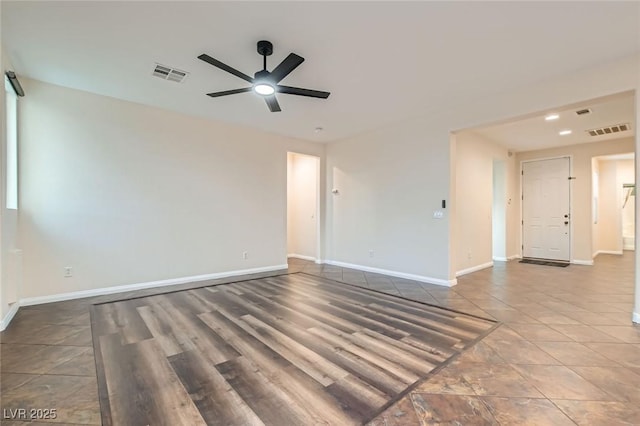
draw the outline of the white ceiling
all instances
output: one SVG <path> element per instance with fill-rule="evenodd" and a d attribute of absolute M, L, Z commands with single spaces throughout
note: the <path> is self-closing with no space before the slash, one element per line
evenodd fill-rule
<path fill-rule="evenodd" d="M 447 105 L 453 105 L 634 54 L 639 51 L 639 2 L 208 2 L 2 2 L 2 40 L 18 75 L 136 102 L 310 140 L 326 141 L 339 139 Z M 251 93 L 211 99 L 204 93 L 247 86 L 245 82 L 195 58 L 204 52 L 250 75 L 261 68 L 261 58 L 256 52 L 255 43 L 262 38 L 273 42 L 275 50 L 269 61 L 269 70 L 292 51 L 307 59 L 282 84 L 331 91 L 328 101 L 280 94 L 281 113 L 270 113 L 262 99 Z M 191 72 L 183 85 L 150 76 L 155 62 Z M 325 129 L 321 134 L 313 131 L 319 126 Z"/>
<path fill-rule="evenodd" d="M 586 101 L 582 104 L 546 111 L 527 118 L 497 125 L 470 130 L 515 152 L 602 141 L 625 137 L 631 137 L 635 135 L 635 101 L 633 93 L 627 93 L 596 100 Z M 608 134 L 592 137 L 585 131 L 625 123 L 630 123 L 630 131 Z M 546 121 L 544 117 L 551 113 L 560 115 L 558 119 L 551 121 Z M 577 116 L 576 111 L 589 108 L 591 113 Z M 561 130 L 572 130 L 571 135 L 558 135 Z"/>

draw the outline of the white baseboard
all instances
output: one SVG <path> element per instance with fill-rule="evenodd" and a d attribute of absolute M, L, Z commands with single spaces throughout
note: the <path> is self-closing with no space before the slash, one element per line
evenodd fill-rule
<path fill-rule="evenodd" d="M 582 265 L 591 266 L 595 263 L 594 262 L 593 260 L 581 260 L 575 259 L 570 261 L 571 264 Z"/>
<path fill-rule="evenodd" d="M 605 250 L 599 250 L 595 252 L 593 256 L 594 258 L 598 256 L 600 254 L 623 255 L 623 251 Z"/>
<path fill-rule="evenodd" d="M 493 267 L 493 262 L 489 262 L 482 264 L 478 265 L 458 271 L 456 273 L 456 277 L 458 277 L 464 275 L 484 269 L 488 268 Z"/>
<path fill-rule="evenodd" d="M 378 268 L 330 260 L 325 260 L 324 263 L 331 265 L 375 273 L 422 282 L 450 287 L 451 287 L 457 284 L 457 280 L 448 280 L 423 276 Z"/>
<path fill-rule="evenodd" d="M 504 261 L 502 262 L 510 261 L 512 260 L 521 258 L 521 256 L 516 254 L 517 255 L 513 255 L 506 257 L 497 257 L 499 256 L 493 257 L 494 262 L 495 261 Z"/>
<path fill-rule="evenodd" d="M 315 257 L 297 254 L 293 253 L 295 254 L 289 254 L 288 253 L 287 258 L 296 258 L 298 259 L 311 261 L 315 262 L 316 260 L 316 258 Z"/>
<path fill-rule="evenodd" d="M 159 287 L 223 278 L 235 276 L 244 275 L 281 270 L 286 270 L 289 266 L 286 264 L 248 269 L 231 271 L 184 277 L 141 283 L 87 290 L 43 296 L 25 298 L 20 300 L 20 306 L 27 306 L 69 300 L 131 291 Z"/>
<path fill-rule="evenodd" d="M 637 324 L 640 324 L 640 312 L 633 312 L 632 321 Z"/>
<path fill-rule="evenodd" d="M 11 321 L 17 312 L 20 306 L 21 305 L 19 301 L 18 302 L 14 302 L 5 316 L 0 322 L 0 331 L 4 331 Z"/>

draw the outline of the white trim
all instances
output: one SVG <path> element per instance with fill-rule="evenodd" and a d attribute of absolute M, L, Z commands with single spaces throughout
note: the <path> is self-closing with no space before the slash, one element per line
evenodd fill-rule
<path fill-rule="evenodd" d="M 14 302 L 5 316 L 0 322 L 0 331 L 4 331 L 18 311 L 18 310 L 21 305 L 20 301 L 16 302 Z"/>
<path fill-rule="evenodd" d="M 496 261 L 501 261 L 503 262 L 510 261 L 512 260 L 521 258 L 522 257 L 518 254 L 516 254 L 506 257 L 493 257 L 493 260 Z"/>
<path fill-rule="evenodd" d="M 581 260 L 575 259 L 570 261 L 571 264 L 582 265 L 591 266 L 595 263 L 594 262 L 593 260 Z"/>
<path fill-rule="evenodd" d="M 288 253 L 287 258 L 294 258 L 311 261 L 316 261 L 316 258 L 311 256 L 302 255 L 293 253 L 294 254 L 289 254 Z"/>
<path fill-rule="evenodd" d="M 401 278 L 433 284 L 451 287 L 457 284 L 457 280 L 448 280 L 412 274 L 389 270 L 366 266 L 330 260 L 325 260 L 324 263 L 330 265 L 370 272 Z"/>
<path fill-rule="evenodd" d="M 599 250 L 595 252 L 593 256 L 594 258 L 600 254 L 623 255 L 623 251 L 604 250 Z"/>
<path fill-rule="evenodd" d="M 289 266 L 286 264 L 263 267 L 215 273 L 177 278 L 141 283 L 87 290 L 43 296 L 20 299 L 20 306 L 26 306 L 90 297 L 150 288 L 167 286 L 229 277 L 243 275 L 281 270 L 286 270 Z"/>
<path fill-rule="evenodd" d="M 635 243 L 631 243 L 633 244 L 629 244 L 623 245 L 623 250 L 634 251 L 635 251 Z"/>
<path fill-rule="evenodd" d="M 486 269 L 494 266 L 493 261 L 489 262 L 461 270 L 456 272 L 456 277 L 464 275 L 484 269 Z"/>
<path fill-rule="evenodd" d="M 633 322 L 637 324 L 640 324 L 640 312 L 633 312 L 632 319 Z"/>

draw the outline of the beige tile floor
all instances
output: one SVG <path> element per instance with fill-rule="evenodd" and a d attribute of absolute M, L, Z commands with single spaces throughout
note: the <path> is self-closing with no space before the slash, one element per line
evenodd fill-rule
<path fill-rule="evenodd" d="M 640 327 L 631 323 L 634 288 L 633 252 L 625 252 L 624 256 L 600 255 L 593 267 L 572 265 L 567 268 L 500 262 L 490 269 L 459 277 L 457 286 L 447 289 L 437 286 L 339 268 L 294 261 L 292 268 L 361 286 L 498 320 L 504 323 L 499 328 L 436 374 L 423 382 L 405 397 L 372 421 L 370 425 L 573 425 L 640 425 Z"/>
<path fill-rule="evenodd" d="M 371 422 L 372 425 L 525 425 L 640 425 L 640 327 L 633 326 L 630 319 L 633 306 L 633 254 L 626 252 L 624 256 L 600 255 L 593 267 L 572 265 L 567 268 L 521 264 L 517 262 L 497 263 L 493 268 L 460 277 L 458 286 L 448 288 L 380 275 L 291 259 L 290 272 L 305 272 L 502 321 L 499 328 L 419 386 Z M 22 308 L 8 329 L 0 335 L 0 409 L 23 407 L 57 408 L 56 424 L 100 424 L 100 418 L 88 311 L 90 304 L 119 298 L 158 293 L 152 289 L 131 294 L 101 297 Z M 204 285 L 197 283 L 163 289 L 167 291 Z M 24 424 L 0 419 L 3 425 Z"/>

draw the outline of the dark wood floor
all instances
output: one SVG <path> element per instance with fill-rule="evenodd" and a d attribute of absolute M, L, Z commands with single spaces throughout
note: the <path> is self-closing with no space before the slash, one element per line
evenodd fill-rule
<path fill-rule="evenodd" d="M 631 314 L 634 304 L 634 252 L 625 252 L 624 256 L 598 255 L 594 266 L 572 265 L 562 268 L 497 261 L 494 267 L 459 277 L 457 286 L 449 288 L 366 272 L 294 259 L 290 259 L 289 273 L 302 272 L 502 321 L 501 326 L 419 384 L 394 404 L 370 422 L 368 426 L 405 426 L 454 424 L 541 425 L 640 425 L 640 325 L 631 325 Z M 8 328 L 0 334 L 0 409 L 2 426 L 16 426 L 54 424 L 75 425 L 101 425 L 101 421 L 89 310 L 95 304 L 277 275 L 281 273 L 270 272 L 96 297 L 21 307 Z M 35 417 L 36 422 L 30 421 L 29 414 L 36 409 L 56 409 L 56 418 Z M 21 416 L 19 409 L 30 411 Z"/>
<path fill-rule="evenodd" d="M 371 419 L 405 393 L 413 385 L 492 328 L 495 322 L 304 274 L 292 274 L 95 305 L 92 310 L 92 326 L 103 424 L 234 425 L 266 424 L 270 425 L 361 424 Z"/>

